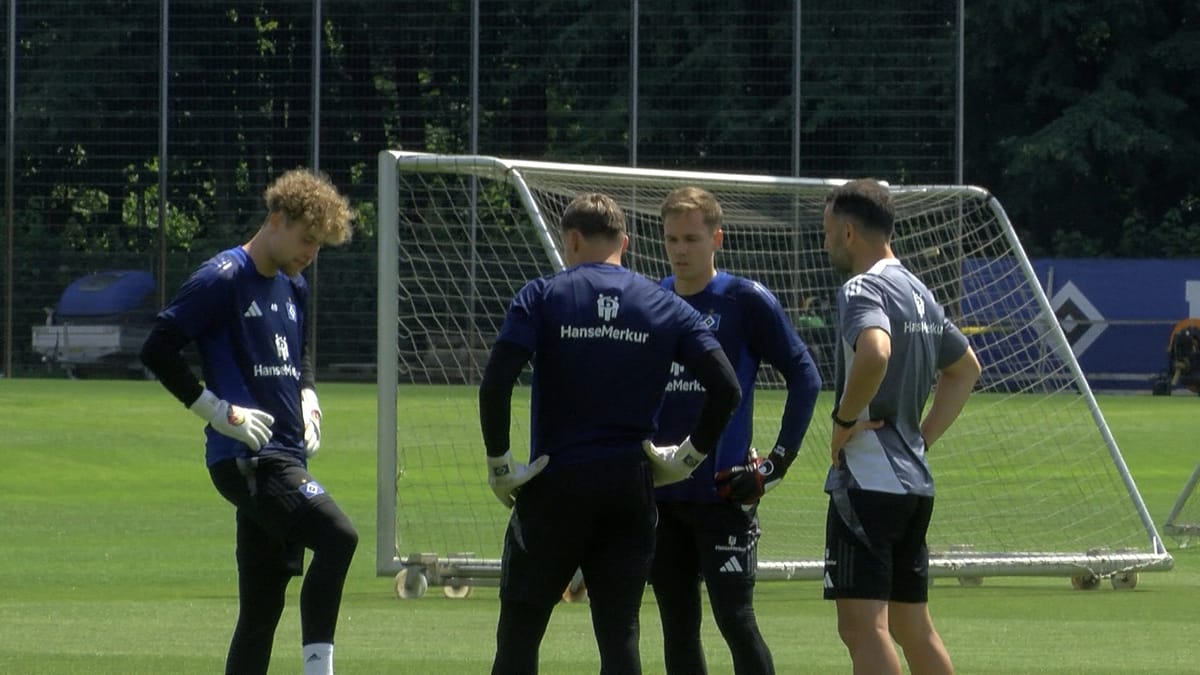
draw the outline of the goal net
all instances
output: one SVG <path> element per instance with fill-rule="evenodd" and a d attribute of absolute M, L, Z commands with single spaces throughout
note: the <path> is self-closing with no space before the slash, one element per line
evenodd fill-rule
<path fill-rule="evenodd" d="M 490 345 L 516 292 L 530 279 L 562 269 L 557 226 L 562 209 L 578 192 L 601 191 L 615 198 L 627 215 L 631 244 L 624 264 L 655 280 L 669 273 L 662 246 L 659 206 L 670 189 L 693 184 L 713 192 L 725 209 L 725 244 L 717 256 L 718 267 L 760 281 L 774 291 L 816 359 L 826 385 L 802 448 L 783 485 L 761 503 L 760 579 L 820 579 L 822 568 L 826 498 L 822 488 L 827 466 L 835 333 L 834 294 L 840 283 L 824 254 L 821 215 L 826 194 L 838 181 L 727 174 L 660 171 L 387 151 L 379 154 L 377 573 L 407 575 L 407 590 L 420 593 L 427 582 L 451 590 L 496 583 L 507 512 L 487 487 L 477 405 L 477 387 Z M 964 414 L 930 454 L 938 492 L 936 513 L 929 536 L 932 574 L 974 583 L 985 576 L 1066 576 L 1093 585 L 1105 575 L 1127 582 L 1138 569 L 1168 569 L 1172 565 L 1114 440 L 1000 203 L 983 189 L 963 186 L 891 186 L 898 215 L 893 250 L 929 287 L 968 336 L 985 369 Z M 773 444 L 784 399 L 781 378 L 764 366 L 756 399 L 755 436 L 759 448 Z M 513 397 L 513 455 L 528 458 L 528 389 L 525 375 Z"/>

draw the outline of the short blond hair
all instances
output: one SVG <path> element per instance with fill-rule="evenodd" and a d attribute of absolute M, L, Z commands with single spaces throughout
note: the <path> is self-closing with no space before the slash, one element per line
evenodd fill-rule
<path fill-rule="evenodd" d="M 696 211 L 702 212 L 705 224 L 710 231 L 714 232 L 723 225 L 723 211 L 719 203 L 711 193 L 699 187 L 689 186 L 676 189 L 668 194 L 661 206 L 661 216 L 664 220 L 670 215 L 680 215 Z"/>
<path fill-rule="evenodd" d="M 302 168 L 285 172 L 270 184 L 263 195 L 269 213 L 280 213 L 286 216 L 289 222 L 305 223 L 321 241 L 323 245 L 340 245 L 351 240 L 353 214 L 348 200 L 340 194 L 327 175 Z"/>

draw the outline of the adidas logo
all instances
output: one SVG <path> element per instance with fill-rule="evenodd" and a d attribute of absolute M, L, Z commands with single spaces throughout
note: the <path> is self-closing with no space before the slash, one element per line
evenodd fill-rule
<path fill-rule="evenodd" d="M 306 663 L 319 662 L 322 660 L 319 654 L 313 653 L 307 658 Z"/>
<path fill-rule="evenodd" d="M 720 568 L 720 572 L 725 573 L 739 573 L 744 572 L 744 568 L 739 562 L 736 557 L 731 556 Z"/>
<path fill-rule="evenodd" d="M 252 318 L 257 317 L 262 317 L 263 313 L 259 307 L 256 301 L 252 301 L 251 305 L 249 307 L 243 314 L 244 317 Z"/>

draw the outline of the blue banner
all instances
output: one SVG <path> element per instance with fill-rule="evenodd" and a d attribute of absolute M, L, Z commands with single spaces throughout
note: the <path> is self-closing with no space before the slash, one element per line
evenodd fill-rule
<path fill-rule="evenodd" d="M 1077 259 L 1055 258 L 1031 260 L 1032 265 L 1084 373 L 1093 388 L 1124 388 L 1149 389 L 1151 378 L 1167 369 L 1167 344 L 1173 326 L 1182 319 L 1200 316 L 1200 260 L 1124 259 Z"/>

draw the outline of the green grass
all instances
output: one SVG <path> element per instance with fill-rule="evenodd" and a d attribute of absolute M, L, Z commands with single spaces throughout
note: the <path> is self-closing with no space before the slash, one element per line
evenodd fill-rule
<path fill-rule="evenodd" d="M 0 380 L 0 454 L 4 487 L 0 494 L 0 673 L 219 673 L 235 615 L 232 511 L 213 491 L 203 466 L 200 426 L 155 382 Z M 930 593 L 933 614 L 961 673 L 1006 674 L 1053 673 L 1189 673 L 1197 670 L 1191 646 L 1200 627 L 1200 549 L 1172 547 L 1176 565 L 1172 572 L 1145 574 L 1135 591 L 1073 592 L 1064 579 L 990 578 L 978 589 L 939 580 Z M 477 673 L 489 670 L 497 611 L 495 588 L 479 588 L 466 600 L 448 600 L 433 592 L 420 600 L 398 601 L 389 578 L 375 577 L 375 397 L 370 385 L 322 385 L 326 445 L 312 469 L 357 524 L 362 540 L 348 582 L 337 640 L 338 673 Z M 1160 524 L 1197 460 L 1197 397 L 1104 396 L 1100 404 L 1151 513 Z M 781 673 L 845 673 L 849 662 L 835 634 L 833 605 L 822 600 L 815 582 L 761 584 L 757 602 L 759 619 Z M 597 662 L 586 604 L 558 607 L 542 649 L 542 672 L 551 675 L 596 672 Z M 299 671 L 296 583 L 277 636 L 273 674 Z M 661 672 L 661 638 L 652 595 L 647 594 L 643 615 L 642 652 L 647 674 Z M 712 673 L 730 673 L 729 656 L 708 618 L 703 632 Z M 819 479 L 807 476 L 784 489 L 819 491 Z M 463 440 L 478 442 L 474 418 L 461 420 Z M 484 491 L 478 510 L 499 509 Z"/>

